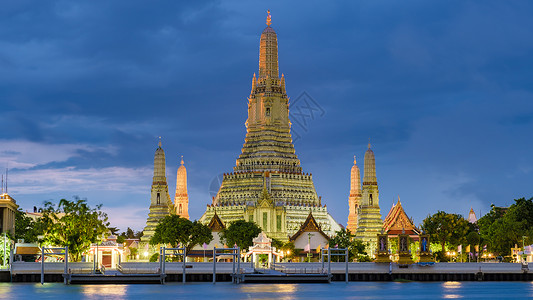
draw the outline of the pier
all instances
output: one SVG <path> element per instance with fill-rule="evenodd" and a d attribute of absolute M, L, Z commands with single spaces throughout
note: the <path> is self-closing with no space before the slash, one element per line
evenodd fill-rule
<path fill-rule="evenodd" d="M 405 266 L 392 263 L 348 263 L 348 281 L 389 281 L 402 280 L 425 281 L 533 281 L 533 274 L 529 272 L 529 266 L 515 263 L 436 263 L 432 265 L 422 265 L 414 264 Z M 210 282 L 214 279 L 218 282 L 232 282 L 236 275 L 242 283 L 259 282 L 279 283 L 288 282 L 328 282 L 323 279 L 329 276 L 331 281 L 346 281 L 346 262 L 332 262 L 330 275 L 326 266 L 322 268 L 322 263 L 276 263 L 272 269 L 255 269 L 252 263 L 240 262 L 240 268 L 234 271 L 234 264 L 230 262 L 217 262 L 215 276 L 213 276 L 213 262 L 188 262 L 184 265 L 186 269 L 185 282 Z M 44 282 L 63 282 L 66 276 L 71 283 L 130 283 L 161 283 L 162 279 L 167 282 L 183 282 L 183 262 L 165 262 L 165 273 L 161 270 L 159 262 L 150 263 L 136 262 L 122 262 L 116 270 L 103 270 L 102 274 L 94 274 L 92 263 L 71 262 L 66 274 L 64 270 L 64 263 L 44 263 Z M 13 262 L 10 271 L 3 271 L 0 277 L 3 282 L 40 282 L 41 274 L 41 263 L 35 262 Z"/>

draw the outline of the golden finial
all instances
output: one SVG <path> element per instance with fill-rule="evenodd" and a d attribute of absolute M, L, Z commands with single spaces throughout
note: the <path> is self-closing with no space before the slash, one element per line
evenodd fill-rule
<path fill-rule="evenodd" d="M 369 150 L 371 147 L 370 139 L 369 137 L 368 148 Z"/>
<path fill-rule="evenodd" d="M 183 155 L 181 155 L 181 165 L 184 165 Z"/>
<path fill-rule="evenodd" d="M 356 165 L 356 156 L 354 154 L 354 165 Z"/>
<path fill-rule="evenodd" d="M 266 22 L 267 26 L 270 26 L 271 24 L 271 19 L 270 10 L 268 10 L 267 13 L 267 18 Z"/>
<path fill-rule="evenodd" d="M 161 137 L 162 136 L 159 136 L 159 140 L 158 145 L 160 148 L 162 146 Z"/>

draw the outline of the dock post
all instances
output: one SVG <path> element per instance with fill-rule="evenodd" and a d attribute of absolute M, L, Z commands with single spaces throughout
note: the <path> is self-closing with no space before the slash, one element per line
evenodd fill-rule
<path fill-rule="evenodd" d="M 328 248 L 328 273 L 329 281 L 331 281 L 331 250 L 332 249 Z"/>
<path fill-rule="evenodd" d="M 182 277 L 183 275 L 182 282 L 185 283 L 186 281 L 186 256 L 185 249 L 187 248 L 183 247 L 183 267 L 182 265 L 183 269 L 183 273 Z"/>
<path fill-rule="evenodd" d="M 241 275 L 240 269 L 241 271 L 240 267 L 240 263 L 241 257 L 240 247 L 237 247 L 238 256 L 237 265 L 237 272 L 238 274 L 237 283 L 241 282 L 240 281 L 240 273 Z"/>
<path fill-rule="evenodd" d="M 159 258 L 160 266 L 159 271 L 161 275 L 162 273 L 163 268 L 162 261 L 162 247 L 160 247 L 159 252 Z"/>
<path fill-rule="evenodd" d="M 65 249 L 65 269 L 64 271 L 65 275 L 64 280 L 64 284 L 68 284 L 68 246 L 66 246 Z"/>
<path fill-rule="evenodd" d="M 324 251 L 325 250 L 321 249 L 321 263 L 322 267 L 320 268 L 322 268 L 321 273 L 325 272 L 324 271 Z"/>
<path fill-rule="evenodd" d="M 42 247 L 41 249 L 42 253 L 41 258 L 41 285 L 45 284 L 44 283 L 44 259 L 45 247 Z"/>
<path fill-rule="evenodd" d="M 348 279 L 348 265 L 349 253 L 348 248 L 346 248 L 345 252 L 346 258 L 345 257 L 346 264 L 345 277 L 345 281 L 347 284 L 349 280 Z"/>
<path fill-rule="evenodd" d="M 232 264 L 232 283 L 235 283 L 235 276 L 236 272 L 235 271 L 236 263 L 235 259 L 236 261 L 236 250 L 232 250 L 233 254 L 232 257 L 233 255 Z"/>
<path fill-rule="evenodd" d="M 216 282 L 216 248 L 213 248 L 213 284 L 217 283 Z"/>
<path fill-rule="evenodd" d="M 165 283 L 166 271 L 166 248 L 165 245 L 162 249 L 162 273 L 164 277 L 163 278 L 163 283 Z"/>

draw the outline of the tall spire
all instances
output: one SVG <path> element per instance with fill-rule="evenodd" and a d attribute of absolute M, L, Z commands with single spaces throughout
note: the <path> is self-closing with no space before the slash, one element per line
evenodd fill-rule
<path fill-rule="evenodd" d="M 357 223 L 358 209 L 360 205 L 361 199 L 361 188 L 360 175 L 360 171 L 356 163 L 356 157 L 354 154 L 354 163 L 351 170 L 350 192 L 349 197 L 349 214 L 348 219 L 347 228 L 351 233 L 355 233 L 357 228 Z"/>
<path fill-rule="evenodd" d="M 159 137 L 158 147 L 155 152 L 154 159 L 154 171 L 153 180 L 151 188 L 150 201 L 150 208 L 146 225 L 143 231 L 143 237 L 140 239 L 144 242 L 148 242 L 155 232 L 155 229 L 157 225 L 164 217 L 169 215 L 173 210 L 172 201 L 170 198 L 166 177 L 165 154 L 162 148 L 161 137 Z"/>
<path fill-rule="evenodd" d="M 187 172 L 184 163 L 183 156 L 181 156 L 181 164 L 177 171 L 177 176 L 175 197 L 175 201 L 176 214 L 184 218 L 189 219 L 188 208 L 189 198 L 188 200 L 187 181 Z"/>
<path fill-rule="evenodd" d="M 369 142 L 369 147 L 365 154 L 364 161 L 364 172 L 363 185 L 372 184 L 377 184 L 376 174 L 375 163 L 375 157 L 373 152 L 370 147 L 370 143 Z"/>
<path fill-rule="evenodd" d="M 259 76 L 261 78 L 279 78 L 278 67 L 278 49 L 277 36 L 274 30 L 270 27 L 271 21 L 270 12 L 269 10 L 267 20 L 267 26 L 261 35 L 260 44 Z"/>
<path fill-rule="evenodd" d="M 156 150 L 154 157 L 154 170 L 153 181 L 154 185 L 155 183 L 164 182 L 166 185 L 166 176 L 165 155 L 164 151 L 162 148 L 161 137 L 159 137 L 158 147 Z"/>

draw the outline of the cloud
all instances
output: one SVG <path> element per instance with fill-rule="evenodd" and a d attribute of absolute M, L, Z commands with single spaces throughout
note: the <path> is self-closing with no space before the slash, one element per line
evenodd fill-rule
<path fill-rule="evenodd" d="M 0 140 L 0 164 L 11 169 L 28 169 L 54 162 L 61 162 L 80 155 L 80 151 L 103 151 L 110 154 L 115 154 L 115 147 L 111 146 L 106 147 L 102 147 L 86 144 L 46 144 L 21 140 Z"/>

